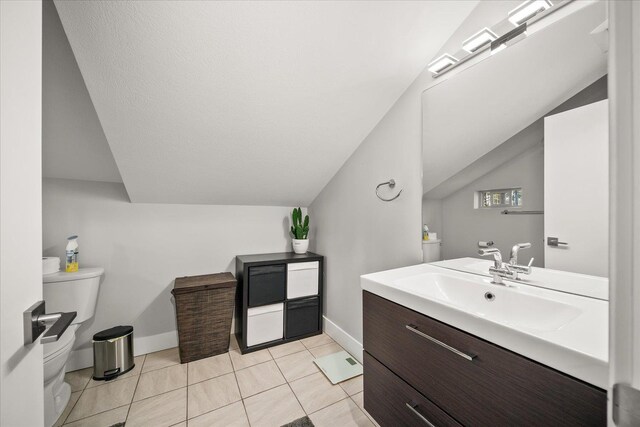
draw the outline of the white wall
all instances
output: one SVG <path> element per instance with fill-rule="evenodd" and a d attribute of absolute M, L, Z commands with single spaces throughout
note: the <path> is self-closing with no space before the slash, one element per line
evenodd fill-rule
<path fill-rule="evenodd" d="M 42 59 L 42 137 L 43 177 L 115 182 L 122 182 L 119 172 L 90 97 L 61 23 L 53 1 L 49 0 L 43 3 L 42 29 L 43 34 Z"/>
<path fill-rule="evenodd" d="M 542 140 L 538 145 L 528 150 L 496 169 L 442 200 L 442 209 L 443 227 L 438 237 L 442 239 L 442 259 L 451 259 L 463 257 L 477 257 L 477 241 L 493 240 L 496 247 L 500 249 L 504 257 L 508 257 L 511 247 L 516 243 L 532 242 L 532 248 L 522 252 L 520 262 L 526 264 L 531 256 L 535 258 L 534 265 L 544 267 L 544 246 L 542 241 L 544 234 L 544 215 L 503 215 L 499 213 L 504 209 L 474 209 L 474 200 L 477 191 L 495 189 L 521 187 L 523 191 L 523 210 L 544 210 L 544 156 Z"/>
<path fill-rule="evenodd" d="M 288 234 L 290 207 L 216 206 L 207 205 L 131 204 L 122 184 L 56 179 L 45 179 L 43 183 L 43 239 L 45 255 L 63 257 L 67 236 L 74 234 L 79 236 L 80 251 L 79 256 L 80 266 L 103 266 L 106 272 L 100 290 L 95 318 L 79 331 L 79 337 L 68 370 L 92 365 L 90 339 L 95 332 L 115 325 L 129 324 L 134 326 L 136 355 L 176 345 L 175 311 L 170 292 L 175 277 L 235 270 L 235 255 L 254 253 L 282 252 L 291 250 Z"/>
<path fill-rule="evenodd" d="M 421 93 L 435 81 L 425 68 L 371 132 L 309 207 L 310 214 L 314 223 L 310 244 L 314 251 L 326 256 L 325 297 L 325 329 L 337 340 L 357 357 L 361 358 L 362 344 L 362 305 L 359 275 L 422 262 L 421 237 L 422 170 L 422 122 Z M 513 2 L 487 1 L 479 4 L 441 50 L 448 49 L 454 52 L 464 39 L 489 22 L 497 22 L 503 19 Z M 397 200 L 387 203 L 380 201 L 374 193 L 375 186 L 393 177 L 403 192 Z"/>
<path fill-rule="evenodd" d="M 42 31 L 41 26 L 42 6 L 40 1 L 7 2 L 3 0 L 0 4 L 0 233 L 0 425 L 10 427 L 35 427 L 43 425 L 43 348 L 39 342 L 24 347 L 22 312 L 42 298 L 41 273 L 41 80 Z"/>

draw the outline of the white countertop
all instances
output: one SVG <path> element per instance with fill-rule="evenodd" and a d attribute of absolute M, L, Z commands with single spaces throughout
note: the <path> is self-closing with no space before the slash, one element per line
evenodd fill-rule
<path fill-rule="evenodd" d="M 413 266 L 395 269 L 361 276 L 362 289 L 455 327 L 598 387 L 606 389 L 608 385 L 608 301 L 601 300 L 514 282 L 507 287 L 491 284 L 489 278 L 474 274 L 450 270 L 430 264 L 420 264 Z M 487 289 L 495 293 L 498 305 L 484 300 L 484 295 Z M 456 285 L 461 279 L 463 284 L 457 293 Z"/>
<path fill-rule="evenodd" d="M 609 278 L 537 267 L 532 267 L 532 272 L 530 275 L 520 274 L 517 283 L 521 283 L 550 289 L 603 300 L 609 301 Z M 489 276 L 489 267 L 493 265 L 492 260 L 467 257 L 430 263 L 432 265 L 485 276 Z M 509 279 L 504 279 L 504 281 L 509 281 Z"/>

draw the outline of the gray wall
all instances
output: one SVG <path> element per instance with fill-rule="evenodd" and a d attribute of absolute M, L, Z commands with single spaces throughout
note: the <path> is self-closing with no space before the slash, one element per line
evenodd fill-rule
<path fill-rule="evenodd" d="M 448 197 L 442 200 L 442 211 L 443 225 L 442 232 L 439 236 L 442 240 L 442 253 L 444 260 L 463 257 L 477 257 L 477 241 L 493 240 L 506 258 L 514 243 L 531 242 L 533 248 L 522 252 L 521 264 L 531 257 L 535 258 L 534 265 L 544 267 L 544 246 L 542 241 L 544 233 L 544 215 L 503 215 L 499 212 L 504 209 L 474 209 L 475 191 L 504 188 L 523 187 L 523 210 L 543 210 L 544 202 L 544 166 L 543 145 L 541 140 L 538 145 L 513 159 Z"/>
<path fill-rule="evenodd" d="M 80 247 L 79 258 L 80 266 L 103 266 L 106 273 L 100 289 L 95 318 L 81 328 L 68 368 L 72 370 L 91 365 L 91 336 L 97 331 L 120 324 L 134 325 L 137 355 L 177 345 L 175 313 L 170 291 L 175 277 L 235 270 L 235 256 L 241 254 L 291 251 L 288 233 L 290 207 L 215 206 L 208 205 L 130 204 L 123 184 L 57 179 L 45 179 L 43 183 L 43 247 L 45 256 L 57 256 L 63 259 L 67 235 L 78 234 Z"/>
<path fill-rule="evenodd" d="M 422 211 L 423 223 L 428 226 L 430 233 L 437 233 L 437 238 L 441 239 L 443 231 L 443 203 L 442 199 L 433 199 L 425 198 L 423 200 Z"/>
<path fill-rule="evenodd" d="M 325 314 L 328 327 L 343 346 L 357 355 L 362 349 L 362 295 L 359 276 L 367 273 L 405 266 L 422 262 L 421 236 L 422 174 L 422 120 L 421 93 L 435 82 L 426 68 L 408 88 L 308 208 L 315 224 L 310 247 L 327 257 Z M 456 50 L 462 41 L 487 23 L 501 20 L 515 2 L 481 1 L 440 51 Z M 374 192 L 375 186 L 393 177 L 404 193 L 396 200 L 387 204 L 377 199 Z M 424 58 L 427 65 L 431 58 Z"/>

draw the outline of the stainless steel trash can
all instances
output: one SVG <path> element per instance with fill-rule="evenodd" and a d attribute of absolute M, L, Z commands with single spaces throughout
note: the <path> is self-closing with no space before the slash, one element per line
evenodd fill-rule
<path fill-rule="evenodd" d="M 133 326 L 117 326 L 97 333 L 93 337 L 94 370 L 93 379 L 107 381 L 127 372 L 134 368 L 133 343 Z"/>

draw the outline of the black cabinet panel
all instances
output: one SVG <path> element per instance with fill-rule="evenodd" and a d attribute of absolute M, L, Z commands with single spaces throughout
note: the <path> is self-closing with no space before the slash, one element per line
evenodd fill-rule
<path fill-rule="evenodd" d="M 319 330 L 319 297 L 312 297 L 303 299 L 290 301 L 286 302 L 286 319 L 285 338 L 292 338 L 308 334 Z"/>
<path fill-rule="evenodd" d="M 249 269 L 248 294 L 250 307 L 264 305 L 282 301 L 285 299 L 286 279 L 286 263 L 279 265 L 273 265 L 250 267 Z"/>
<path fill-rule="evenodd" d="M 290 252 L 280 253 L 244 255 L 236 255 L 236 275 L 238 286 L 236 297 L 235 324 L 236 329 L 235 334 L 238 341 L 240 350 L 243 354 L 251 352 L 322 333 L 323 291 L 323 275 L 324 257 L 314 253 L 297 254 Z M 284 331 L 282 339 L 248 346 L 247 342 L 248 314 L 249 308 L 259 307 L 283 302 L 285 311 L 282 327 Z M 318 287 L 317 295 L 311 295 L 299 298 L 287 299 L 288 274 L 289 264 L 318 262 Z"/>

